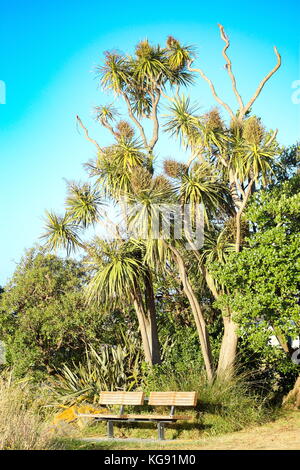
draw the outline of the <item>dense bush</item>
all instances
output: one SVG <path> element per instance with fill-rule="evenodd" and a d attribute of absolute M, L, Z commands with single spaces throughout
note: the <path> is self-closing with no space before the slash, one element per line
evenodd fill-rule
<path fill-rule="evenodd" d="M 5 342 L 6 350 L 6 359 L 9 365 L 13 366 L 16 375 L 21 376 L 29 373 L 41 378 L 47 373 L 53 373 L 56 367 L 65 362 L 78 361 L 83 356 L 87 343 L 94 344 L 101 340 L 106 341 L 104 324 L 106 320 L 102 310 L 91 307 L 87 307 L 82 290 L 88 276 L 81 263 L 70 259 L 64 260 L 56 256 L 42 253 L 38 248 L 27 252 L 1 296 L 0 305 L 0 339 Z"/>
<path fill-rule="evenodd" d="M 291 179 L 269 189 L 259 191 L 254 195 L 246 216 L 253 227 L 243 251 L 231 254 L 224 266 L 214 262 L 212 269 L 213 274 L 224 287 L 223 293 L 216 302 L 216 306 L 222 308 L 229 306 L 236 313 L 235 320 L 240 325 L 239 360 L 245 370 L 256 369 L 260 380 L 264 382 L 270 397 L 281 396 L 290 389 L 299 373 L 299 367 L 292 362 L 291 357 L 294 351 L 291 340 L 296 340 L 300 331 L 300 306 L 299 299 L 300 277 L 300 230 L 300 195 L 299 190 L 300 174 L 296 174 Z M 271 336 L 276 337 L 280 346 L 271 346 L 270 341 Z"/>

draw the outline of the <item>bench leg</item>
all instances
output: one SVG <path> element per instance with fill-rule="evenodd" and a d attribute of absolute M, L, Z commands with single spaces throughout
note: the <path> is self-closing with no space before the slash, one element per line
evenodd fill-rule
<path fill-rule="evenodd" d="M 114 436 L 113 426 L 113 422 L 111 421 L 107 421 L 107 434 L 109 438 L 113 438 Z"/>
<path fill-rule="evenodd" d="M 165 438 L 165 426 L 163 422 L 158 422 L 157 428 L 158 430 L 158 439 L 160 440 L 164 440 Z"/>

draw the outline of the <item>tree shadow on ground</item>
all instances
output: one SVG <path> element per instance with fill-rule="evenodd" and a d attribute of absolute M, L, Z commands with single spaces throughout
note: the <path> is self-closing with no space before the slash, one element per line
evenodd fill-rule
<path fill-rule="evenodd" d="M 227 407 L 220 403 L 202 402 L 197 406 L 197 410 L 200 415 L 204 413 L 215 414 L 220 414 L 225 411 Z"/>

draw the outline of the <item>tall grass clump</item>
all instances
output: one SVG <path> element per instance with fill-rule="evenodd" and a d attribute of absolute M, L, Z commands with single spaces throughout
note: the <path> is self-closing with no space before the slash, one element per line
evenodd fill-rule
<path fill-rule="evenodd" d="M 229 378 L 217 379 L 211 383 L 207 381 L 203 373 L 194 366 L 189 368 L 188 364 L 185 371 L 175 371 L 169 368 L 157 367 L 149 374 L 146 386 L 148 392 L 156 390 L 161 390 L 196 391 L 198 395 L 198 402 L 196 410 L 197 420 L 199 420 L 202 426 L 202 433 L 210 435 L 214 435 L 241 430 L 249 426 L 262 424 L 271 420 L 275 417 L 277 413 L 276 409 L 270 407 L 262 392 L 259 391 L 259 384 L 255 384 L 255 378 L 249 374 L 241 373 Z"/>
<path fill-rule="evenodd" d="M 55 437 L 50 424 L 51 412 L 45 406 L 47 399 L 43 392 L 31 386 L 29 380 L 13 381 L 11 375 L 2 373 L 0 376 L 0 450 L 45 450 L 57 448 Z"/>

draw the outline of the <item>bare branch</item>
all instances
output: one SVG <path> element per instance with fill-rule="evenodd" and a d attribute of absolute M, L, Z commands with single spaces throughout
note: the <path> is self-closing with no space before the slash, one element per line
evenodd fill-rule
<path fill-rule="evenodd" d="M 229 106 L 229 105 L 224 102 L 217 94 L 215 90 L 214 86 L 212 82 L 206 75 L 203 71 L 202 69 L 196 68 L 191 68 L 192 61 L 189 61 L 187 65 L 188 70 L 192 72 L 198 72 L 204 80 L 208 83 L 211 90 L 213 96 L 218 103 L 226 109 L 232 119 L 235 120 L 236 118 L 233 112 Z"/>
<path fill-rule="evenodd" d="M 174 98 L 169 96 L 163 91 L 161 87 L 160 88 L 160 89 L 162 96 L 171 102 L 173 102 L 174 104 L 175 100 Z"/>
<path fill-rule="evenodd" d="M 112 126 L 105 120 L 102 120 L 100 121 L 103 126 L 104 127 L 109 130 L 114 137 L 118 137 L 118 135 L 114 130 Z"/>
<path fill-rule="evenodd" d="M 197 154 L 193 154 L 192 152 L 192 154 L 188 160 L 187 163 L 187 167 L 189 168 L 193 161 L 197 158 Z"/>
<path fill-rule="evenodd" d="M 152 101 L 152 105 L 151 120 L 153 120 L 153 133 L 152 138 L 149 144 L 149 150 L 152 151 L 157 142 L 158 138 L 159 130 L 159 122 L 157 113 L 158 111 L 158 104 L 160 99 L 161 93 L 162 92 L 158 91 L 157 90 L 156 97 L 154 93 L 150 92 L 150 94 Z"/>
<path fill-rule="evenodd" d="M 121 93 L 126 103 L 129 115 L 132 120 L 136 125 L 138 128 L 140 132 L 141 137 L 143 141 L 145 148 L 148 148 L 148 144 L 144 129 L 143 127 L 134 114 L 132 110 L 132 109 L 129 98 L 128 97 L 124 91 Z"/>
<path fill-rule="evenodd" d="M 103 150 L 102 149 L 99 145 L 96 140 L 92 139 L 89 135 L 89 133 L 87 129 L 83 124 L 79 116 L 77 115 L 76 117 L 77 121 L 79 124 L 83 129 L 84 130 L 86 139 L 95 145 L 100 153 L 103 154 Z"/>
<path fill-rule="evenodd" d="M 199 160 L 202 164 L 205 160 L 203 156 L 203 151 L 206 149 L 202 146 L 199 148 L 196 147 L 196 149 L 192 144 L 191 149 L 191 155 L 187 162 L 187 167 L 189 168 L 195 159 L 198 157 Z"/>
<path fill-rule="evenodd" d="M 272 142 L 273 142 L 277 135 L 278 131 L 278 129 L 276 129 L 273 133 L 269 140 L 266 142 L 265 147 L 266 147 L 270 146 Z"/>
<path fill-rule="evenodd" d="M 242 202 L 236 215 L 236 239 L 235 246 L 236 252 L 239 252 L 241 247 L 241 217 L 243 212 L 245 208 L 250 195 L 252 186 L 255 180 L 252 178 L 249 182 L 248 186 L 244 194 Z"/>
<path fill-rule="evenodd" d="M 244 191 L 240 182 L 236 174 L 235 176 L 235 183 L 237 188 L 240 192 L 241 193 L 243 198 L 245 197 L 245 191 Z"/>
<path fill-rule="evenodd" d="M 238 189 L 236 181 L 236 176 L 231 168 L 230 170 L 229 168 L 229 175 L 230 191 L 232 199 L 234 202 L 238 210 L 240 209 L 242 204 L 242 200 L 240 198 L 238 193 Z"/>
<path fill-rule="evenodd" d="M 218 24 L 219 27 L 222 40 L 226 43 L 223 49 L 222 54 L 225 59 L 226 63 L 225 67 L 230 77 L 232 83 L 232 87 L 235 95 L 239 104 L 240 110 L 242 110 L 244 106 L 243 101 L 237 89 L 236 84 L 236 80 L 234 75 L 232 71 L 232 63 L 228 56 L 226 52 L 230 45 L 230 42 L 228 37 L 226 33 L 225 32 L 224 27 L 220 24 Z"/>
<path fill-rule="evenodd" d="M 242 203 L 240 210 L 241 214 L 243 212 L 245 208 L 249 198 L 251 194 L 251 190 L 253 185 L 255 181 L 255 179 L 253 178 L 251 178 L 244 194 L 244 195 Z"/>
<path fill-rule="evenodd" d="M 277 62 L 274 68 L 263 78 L 254 94 L 248 103 L 243 108 L 240 112 L 239 115 L 239 119 L 242 119 L 247 112 L 251 107 L 258 97 L 261 91 L 266 83 L 271 77 L 278 70 L 281 65 L 281 57 L 276 47 L 274 45 L 274 51 L 277 57 Z"/>

